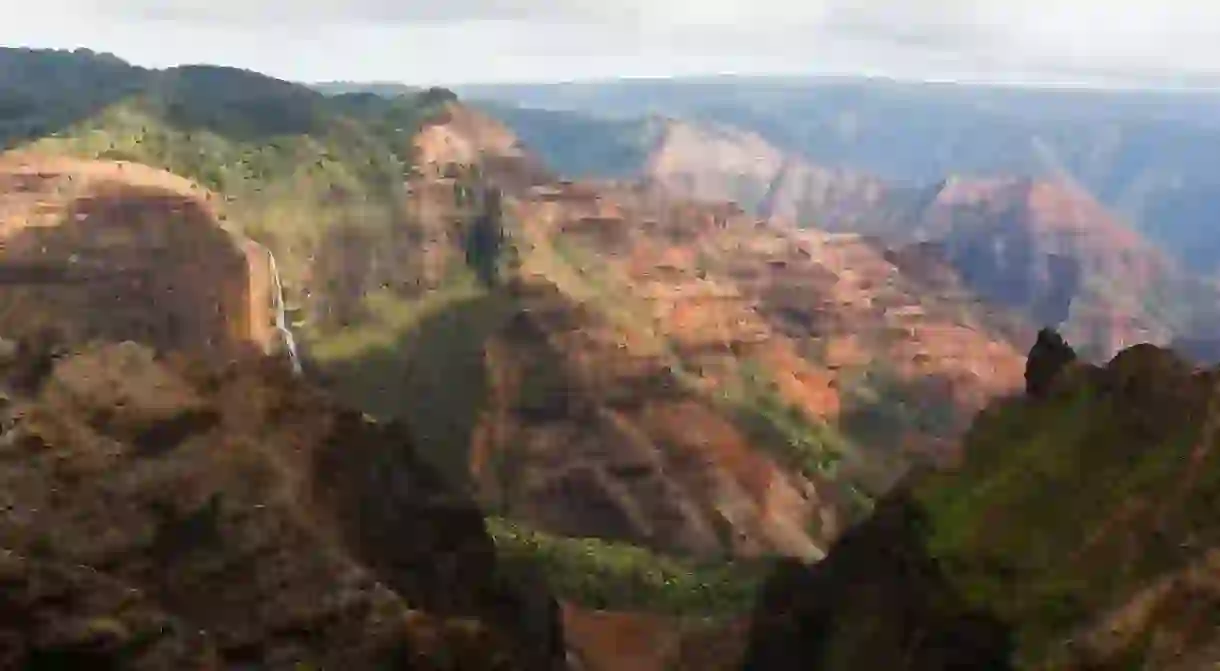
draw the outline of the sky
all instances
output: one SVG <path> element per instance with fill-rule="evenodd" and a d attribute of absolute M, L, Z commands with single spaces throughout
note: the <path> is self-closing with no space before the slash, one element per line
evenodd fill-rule
<path fill-rule="evenodd" d="M 1220 74 L 1220 4 L 1209 0 L 40 0 L 25 2 L 0 25 L 0 45 L 89 49 L 112 53 L 137 64 L 154 67 L 202 63 L 242 67 L 297 81 L 391 81 L 422 85 L 720 74 L 869 74 L 902 78 L 1010 81 L 1095 81 L 1114 75 L 1164 76 Z"/>

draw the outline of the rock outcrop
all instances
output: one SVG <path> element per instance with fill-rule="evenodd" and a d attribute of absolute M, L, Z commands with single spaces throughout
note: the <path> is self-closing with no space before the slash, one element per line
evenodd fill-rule
<path fill-rule="evenodd" d="M 291 374 L 282 362 L 256 359 L 222 368 L 177 356 L 161 357 L 141 345 L 130 342 L 56 353 L 29 346 L 2 367 L 4 419 L 0 445 L 0 657 L 20 669 L 55 663 L 84 668 L 263 668 L 556 669 L 562 648 L 557 608 L 541 588 L 532 591 L 533 605 L 497 569 L 494 549 L 477 507 L 444 485 L 433 469 L 418 459 L 411 437 L 400 426 L 381 424 L 338 405 Z"/>
<path fill-rule="evenodd" d="M 1038 397 L 1045 395 L 1062 369 L 1077 359 L 1075 352 L 1055 330 L 1044 329 L 1038 332 L 1037 339 L 1029 354 L 1025 374 L 1026 392 L 1029 396 Z"/>
<path fill-rule="evenodd" d="M 0 334 L 16 338 L 55 328 L 73 342 L 135 340 L 160 349 L 182 350 L 221 359 L 249 351 L 272 351 L 280 338 L 274 327 L 274 285 L 266 249 L 226 229 L 211 205 L 212 194 L 182 177 L 139 164 L 107 161 L 85 161 L 19 153 L 0 155 Z"/>
<path fill-rule="evenodd" d="M 668 121 L 640 172 L 644 179 L 680 197 L 706 201 L 731 201 L 760 216 L 817 228 L 825 231 L 870 234 L 887 231 L 893 226 L 895 217 L 885 215 L 892 189 L 886 182 L 870 174 L 824 167 L 775 146 L 757 134 L 732 127 L 682 121 Z"/>

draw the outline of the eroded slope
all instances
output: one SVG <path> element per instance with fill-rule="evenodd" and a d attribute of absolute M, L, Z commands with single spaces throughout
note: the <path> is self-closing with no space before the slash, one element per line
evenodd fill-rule
<path fill-rule="evenodd" d="M 674 121 L 642 170 L 646 177 L 675 192 L 706 200 L 734 200 L 762 216 L 804 227 L 877 235 L 891 248 L 928 241 L 939 247 L 943 263 L 953 267 L 969 289 L 997 305 L 1020 311 L 1035 326 L 1057 326 L 1086 347 L 1091 358 L 1107 359 L 1122 348 L 1141 342 L 1167 343 L 1174 337 L 1189 338 L 1214 325 L 1217 301 L 1215 291 L 1176 267 L 1168 258 L 1079 187 L 1049 178 L 955 176 L 927 187 L 889 183 L 869 175 L 829 169 L 771 145 L 757 135 L 740 130 Z"/>
<path fill-rule="evenodd" d="M 398 339 L 375 342 L 335 363 L 336 378 L 369 377 L 347 391 L 411 421 L 436 447 L 455 479 L 469 477 L 489 506 L 560 533 L 624 539 L 671 551 L 717 554 L 781 553 L 810 558 L 867 508 L 867 497 L 886 488 L 911 459 L 952 458 L 952 439 L 966 427 L 973 408 L 1020 383 L 1020 358 L 983 311 L 960 288 L 928 296 L 922 279 L 906 278 L 880 247 L 867 240 L 790 232 L 760 223 L 736 209 L 683 202 L 660 190 L 603 183 L 547 182 L 514 141 L 478 142 L 476 137 L 505 137 L 489 130 L 458 141 L 466 125 L 495 123 L 465 111 L 460 119 L 419 135 L 421 170 L 408 184 L 412 205 L 429 211 L 426 248 L 436 287 L 407 320 Z M 440 269 L 464 266 L 483 279 L 459 292 Z"/>

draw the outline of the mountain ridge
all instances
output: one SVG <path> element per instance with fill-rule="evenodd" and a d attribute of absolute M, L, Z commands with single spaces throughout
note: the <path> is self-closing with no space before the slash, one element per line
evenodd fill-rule
<path fill-rule="evenodd" d="M 558 110 L 577 115 L 614 116 L 621 123 L 655 114 L 734 126 L 762 134 L 768 141 L 817 164 L 842 167 L 874 175 L 901 185 L 928 184 L 954 173 L 990 176 L 1010 174 L 1049 177 L 1065 173 L 1193 271 L 1212 276 L 1220 255 L 1206 234 L 1217 190 L 1208 163 L 1220 136 L 1214 120 L 1219 99 L 1214 95 L 1155 91 L 1062 91 L 844 78 L 726 78 L 690 79 L 457 88 L 473 100 Z M 565 162 L 562 151 L 546 158 L 562 172 Z M 513 125 L 528 126 L 524 112 L 514 115 Z"/>
<path fill-rule="evenodd" d="M 1022 311 L 1033 324 L 1061 327 L 1101 359 L 1137 341 L 1165 343 L 1206 329 L 1217 302 L 1203 280 L 1179 269 L 1172 260 L 1076 185 L 1027 177 L 947 177 L 924 188 L 896 185 L 867 174 L 820 166 L 771 145 L 759 134 L 717 124 L 671 121 L 640 170 L 641 178 L 682 196 L 709 201 L 730 200 L 761 216 L 790 225 L 873 235 L 894 247 L 932 241 L 944 247 L 944 257 L 971 289 L 994 303 Z"/>

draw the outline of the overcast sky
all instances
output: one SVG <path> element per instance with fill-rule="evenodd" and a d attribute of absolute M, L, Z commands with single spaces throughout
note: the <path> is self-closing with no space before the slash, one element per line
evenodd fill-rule
<path fill-rule="evenodd" d="M 925 78 L 1047 79 L 1058 75 L 1080 80 L 1085 72 L 1220 74 L 1220 3 L 1212 0 L 28 0 L 0 21 L 0 44 L 10 46 L 89 47 L 147 66 L 207 63 L 245 67 L 292 80 L 374 80 L 429 84 L 727 73 L 864 73 Z"/>

